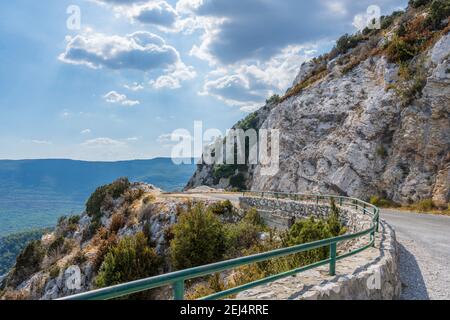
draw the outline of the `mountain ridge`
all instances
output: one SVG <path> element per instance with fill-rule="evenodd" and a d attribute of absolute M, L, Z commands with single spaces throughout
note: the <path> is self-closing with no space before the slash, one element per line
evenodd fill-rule
<path fill-rule="evenodd" d="M 0 218 L 2 222 L 0 229 L 0 236 L 35 227 L 46 227 L 54 225 L 59 216 L 81 212 L 88 197 L 98 186 L 108 183 L 120 177 L 128 177 L 133 181 L 141 181 L 150 183 L 168 191 L 178 190 L 182 188 L 194 170 L 194 165 L 175 165 L 170 158 L 154 158 L 156 159 L 112 162 L 96 162 L 61 159 L 37 160 L 0 160 Z"/>

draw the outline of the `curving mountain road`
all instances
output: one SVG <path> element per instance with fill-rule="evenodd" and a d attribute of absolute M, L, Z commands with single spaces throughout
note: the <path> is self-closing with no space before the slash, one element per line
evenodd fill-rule
<path fill-rule="evenodd" d="M 382 218 L 395 228 L 400 254 L 400 275 L 403 283 L 402 294 L 402 299 L 412 300 L 439 299 L 450 299 L 450 217 L 415 213 L 391 210 L 382 210 Z"/>
<path fill-rule="evenodd" d="M 407 300 L 424 300 L 431 299 L 435 300 L 450 299 L 450 217 L 384 209 L 381 214 L 382 218 L 395 228 L 400 254 L 399 260 L 400 274 L 403 285 L 401 298 Z M 229 200 L 238 205 L 239 199 L 239 194 L 215 193 L 197 193 L 187 194 L 171 194 L 170 196 L 195 198 L 215 200 Z"/>

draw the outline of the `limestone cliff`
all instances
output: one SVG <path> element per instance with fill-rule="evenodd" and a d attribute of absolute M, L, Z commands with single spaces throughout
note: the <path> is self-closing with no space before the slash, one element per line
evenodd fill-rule
<path fill-rule="evenodd" d="M 406 203 L 432 198 L 436 204 L 446 206 L 449 200 L 450 176 L 450 39 L 448 14 L 431 27 L 427 25 L 433 14 L 427 6 L 419 8 L 410 8 L 404 13 L 398 13 L 385 18 L 382 30 L 367 30 L 351 37 L 343 37 L 333 51 L 303 65 L 291 89 L 278 101 L 272 102 L 243 121 L 247 126 L 250 121 L 255 129 L 277 129 L 281 131 L 280 160 L 280 170 L 275 176 L 264 176 L 260 174 L 261 166 L 232 167 L 227 175 L 219 174 L 225 170 L 216 166 L 199 165 L 187 188 L 203 185 L 225 188 L 233 188 L 229 180 L 239 174 L 245 179 L 245 187 L 254 190 L 331 193 L 366 198 L 376 195 L 391 199 L 397 202 Z M 421 37 L 421 41 L 412 40 Z"/>

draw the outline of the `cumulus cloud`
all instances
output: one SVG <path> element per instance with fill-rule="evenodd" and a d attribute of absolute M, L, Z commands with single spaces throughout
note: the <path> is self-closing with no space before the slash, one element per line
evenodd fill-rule
<path fill-rule="evenodd" d="M 174 47 L 167 45 L 164 39 L 159 36 L 149 32 L 139 31 L 122 37 L 116 35 L 110 36 L 98 33 L 90 32 L 72 37 L 67 38 L 67 46 L 65 52 L 60 55 L 59 59 L 66 63 L 85 66 L 96 69 L 103 68 L 107 68 L 116 70 L 121 69 L 132 69 L 147 72 L 153 72 L 157 80 L 152 80 L 152 86 L 156 88 L 180 88 L 181 82 L 195 78 L 196 73 L 193 67 L 185 65 L 182 61 L 178 52 Z M 142 85 L 136 83 L 125 87 L 130 90 L 135 91 L 143 89 Z M 138 104 L 138 101 L 130 101 L 125 98 L 118 101 L 125 105 L 133 105 Z"/>
<path fill-rule="evenodd" d="M 140 31 L 122 37 L 116 35 L 110 36 L 99 33 L 89 33 L 72 37 L 68 35 L 66 50 L 58 57 L 61 61 L 72 64 L 83 65 L 93 68 L 128 69 L 147 71 L 166 68 L 180 61 L 179 53 L 175 48 L 166 44 L 163 38 L 148 32 Z"/>
<path fill-rule="evenodd" d="M 91 129 L 85 129 L 80 132 L 82 134 L 90 134 L 91 133 Z"/>
<path fill-rule="evenodd" d="M 150 24 L 165 28 L 169 28 L 174 25 L 178 18 L 178 14 L 174 7 L 171 6 L 168 2 L 161 0 L 108 0 L 97 0 L 96 2 L 109 5 L 118 16 L 125 16 L 129 18 L 133 21 L 136 21 L 145 24 Z"/>
<path fill-rule="evenodd" d="M 219 68 L 210 73 L 206 78 L 201 95 L 209 95 L 215 97 L 229 105 L 238 107 L 247 112 L 253 111 L 262 105 L 264 101 L 274 93 L 280 93 L 291 85 L 296 75 L 301 64 L 316 54 L 315 46 L 310 46 L 290 46 L 286 48 L 279 54 L 274 56 L 266 62 L 257 62 L 237 64 L 230 66 Z"/>
<path fill-rule="evenodd" d="M 133 7 L 130 11 L 131 16 L 136 20 L 142 23 L 148 24 L 152 24 L 161 26 L 168 27 L 172 26 L 176 22 L 178 14 L 174 8 L 165 1 L 160 1 L 156 2 L 151 2 Z"/>
<path fill-rule="evenodd" d="M 109 92 L 103 96 L 106 102 L 114 104 L 120 104 L 124 106 L 133 106 L 138 105 L 141 103 L 140 102 L 136 100 L 132 100 L 128 99 L 126 95 L 117 93 L 116 91 L 111 91 Z"/>

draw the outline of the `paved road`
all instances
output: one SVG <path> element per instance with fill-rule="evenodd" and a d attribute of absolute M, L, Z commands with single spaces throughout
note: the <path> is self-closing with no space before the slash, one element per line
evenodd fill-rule
<path fill-rule="evenodd" d="M 402 298 L 410 300 L 413 299 L 450 299 L 450 217 L 411 213 L 389 210 L 382 210 L 382 218 L 395 228 L 400 250 L 400 274 L 404 285 L 403 288 Z"/>
<path fill-rule="evenodd" d="M 391 210 L 382 210 L 382 218 L 395 228 L 400 251 L 400 274 L 403 284 L 402 299 L 413 300 L 436 299 L 450 299 L 450 217 L 433 215 L 421 214 Z M 197 198 L 203 198 L 219 200 L 228 200 L 237 203 L 240 195 L 233 194 L 195 193 L 187 196 Z M 171 195 L 184 197 L 188 195 L 185 194 Z"/>

